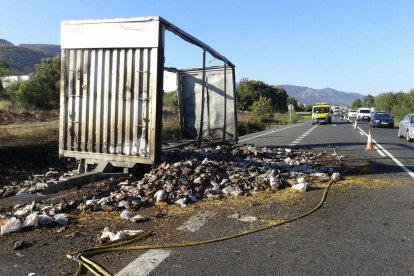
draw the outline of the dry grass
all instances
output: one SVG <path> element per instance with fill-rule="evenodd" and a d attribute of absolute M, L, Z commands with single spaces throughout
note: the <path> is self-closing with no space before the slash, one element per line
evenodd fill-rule
<path fill-rule="evenodd" d="M 385 187 L 397 187 L 401 185 L 402 185 L 402 183 L 393 179 L 386 177 L 382 176 L 381 178 L 377 177 L 367 176 L 362 176 L 359 175 L 355 176 L 348 176 L 340 182 L 341 186 L 341 188 L 357 188 L 367 190 L 375 189 Z"/>
<path fill-rule="evenodd" d="M 239 135 L 244 135 L 264 130 L 266 129 L 266 124 L 261 122 L 254 118 L 254 116 L 249 112 L 238 111 L 238 127 Z"/>
<path fill-rule="evenodd" d="M 59 133 L 59 121 L 52 121 L 50 122 L 31 122 L 6 125 L 0 125 L 0 147 L 9 146 L 29 145 L 34 144 L 38 144 L 56 141 L 58 141 Z"/>
<path fill-rule="evenodd" d="M 0 113 L 5 112 L 7 112 L 12 111 L 13 105 L 14 104 L 10 101 L 2 100 L 0 100 Z"/>
<path fill-rule="evenodd" d="M 171 140 L 179 140 L 181 137 L 181 131 L 179 119 L 174 117 L 164 118 L 163 123 L 162 136 L 162 140 L 166 141 Z"/>

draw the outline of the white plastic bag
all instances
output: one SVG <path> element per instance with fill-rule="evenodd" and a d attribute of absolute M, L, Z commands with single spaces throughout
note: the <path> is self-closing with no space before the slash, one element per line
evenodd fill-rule
<path fill-rule="evenodd" d="M 112 241 L 115 235 L 114 233 L 110 231 L 108 227 L 105 227 L 99 239 L 102 243 L 107 241 L 109 241 L 107 240 Z"/>
<path fill-rule="evenodd" d="M 303 182 L 301 183 L 300 183 L 292 185 L 292 188 L 300 191 L 307 191 L 308 187 L 308 183 L 304 182 Z"/>
<path fill-rule="evenodd" d="M 123 219 L 127 220 L 131 219 L 134 215 L 132 212 L 125 210 L 120 214 L 121 219 Z"/>
<path fill-rule="evenodd" d="M 21 223 L 20 219 L 14 218 L 16 217 L 11 217 L 11 218 L 7 220 L 6 224 L 1 226 L 0 229 L 0 235 L 1 235 L 12 232 L 20 231 L 22 227 L 22 223 Z"/>
<path fill-rule="evenodd" d="M 155 200 L 156 198 L 156 202 L 158 202 L 163 201 L 165 193 L 165 191 L 161 189 L 162 190 L 158 190 L 154 195 Z"/>
<path fill-rule="evenodd" d="M 37 227 L 39 222 L 39 215 L 37 213 L 33 213 L 29 215 L 28 215 L 24 221 L 22 227 L 28 227 L 32 226 Z"/>
<path fill-rule="evenodd" d="M 59 224 L 63 226 L 67 226 L 69 222 L 68 215 L 69 214 L 61 213 L 60 214 L 56 214 L 54 217 L 54 220 Z"/>
<path fill-rule="evenodd" d="M 53 219 L 49 216 L 45 214 L 41 215 L 40 214 L 38 224 L 41 225 L 45 225 L 51 222 Z"/>

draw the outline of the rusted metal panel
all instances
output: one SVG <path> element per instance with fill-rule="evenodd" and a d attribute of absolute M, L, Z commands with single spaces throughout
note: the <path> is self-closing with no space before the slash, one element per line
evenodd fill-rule
<path fill-rule="evenodd" d="M 84 51 L 83 54 L 82 75 L 83 73 L 82 80 L 82 108 L 81 106 L 82 111 L 82 115 L 80 125 L 81 123 L 81 150 L 83 151 L 87 151 L 87 145 L 88 139 L 87 141 L 88 124 L 86 123 L 88 120 L 88 101 L 89 97 L 88 96 L 89 78 L 88 69 L 90 65 L 90 56 L 88 51 Z"/>
<path fill-rule="evenodd" d="M 61 52 L 61 67 L 60 90 L 60 103 L 59 136 L 59 154 L 62 155 L 64 150 L 66 146 L 67 130 L 67 96 L 66 94 L 67 90 L 66 88 L 67 84 L 65 81 L 67 72 L 66 53 L 63 49 Z"/>
<path fill-rule="evenodd" d="M 108 116 L 110 119 L 109 125 L 110 127 L 109 132 L 110 130 L 109 145 L 109 153 L 111 154 L 115 154 L 116 144 L 115 145 L 116 139 L 116 117 L 117 115 L 115 111 L 116 110 L 117 102 L 117 84 L 118 76 L 117 72 L 118 56 L 118 51 L 112 51 L 111 55 L 112 57 L 111 69 L 109 70 L 112 72 L 110 78 L 111 85 L 111 89 L 109 95 L 110 95 L 111 109 L 110 116 Z"/>
<path fill-rule="evenodd" d="M 104 89 L 103 105 L 103 125 L 102 129 L 103 137 L 102 136 L 103 141 L 102 150 L 103 153 L 109 153 L 109 132 L 110 128 L 109 123 L 110 111 L 109 106 L 110 108 L 110 88 L 111 74 L 110 76 L 111 70 L 110 72 L 111 64 L 111 55 L 110 57 L 111 51 L 109 50 L 105 50 L 104 55 L 105 64 L 104 69 L 103 85 Z"/>

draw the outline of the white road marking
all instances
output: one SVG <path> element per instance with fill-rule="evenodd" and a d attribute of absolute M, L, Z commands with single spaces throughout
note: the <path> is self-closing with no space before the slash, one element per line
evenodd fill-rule
<path fill-rule="evenodd" d="M 362 136 L 366 135 L 364 133 L 360 131 L 361 132 L 359 132 L 361 136 Z M 358 128 L 359 128 L 359 127 L 358 126 Z"/>
<path fill-rule="evenodd" d="M 314 125 L 311 129 L 308 130 L 300 136 L 296 140 L 291 142 L 291 143 L 287 145 L 289 146 L 295 146 L 297 144 L 313 131 L 317 126 L 318 125 Z"/>
<path fill-rule="evenodd" d="M 386 156 L 381 150 L 377 150 L 378 154 L 382 156 L 382 157 L 386 157 Z"/>
<path fill-rule="evenodd" d="M 213 217 L 214 217 L 215 213 L 207 211 L 208 212 L 202 212 L 193 216 L 186 222 L 181 226 L 176 229 L 181 230 L 192 232 L 194 232 L 193 233 L 200 229 L 207 221 Z"/>
<path fill-rule="evenodd" d="M 305 122 L 303 123 L 297 124 L 282 128 L 279 129 L 275 129 L 271 131 L 258 135 L 248 138 L 240 140 L 239 139 L 239 143 L 242 142 L 256 138 L 269 134 L 280 131 L 288 129 L 294 127 L 302 125 L 307 123 L 309 122 Z"/>
<path fill-rule="evenodd" d="M 163 261 L 171 255 L 172 251 L 166 250 L 158 249 L 156 250 L 149 250 L 137 258 L 115 275 L 118 276 L 145 276 L 152 272 Z M 193 233 L 200 229 L 208 220 L 214 217 L 215 213 L 208 211 L 204 212 L 201 212 L 193 216 L 186 222 L 181 226 L 176 229 L 183 230 L 193 232 Z"/>
<path fill-rule="evenodd" d="M 381 145 L 380 144 L 375 141 L 377 140 L 372 139 L 372 141 L 378 148 L 382 150 L 382 152 L 392 159 L 395 163 L 399 166 L 410 176 L 414 179 L 414 173 L 412 172 L 403 164 L 389 152 Z M 364 135 L 368 136 L 359 126 L 358 128 L 359 130 L 364 133 Z"/>
<path fill-rule="evenodd" d="M 383 157 L 387 156 L 376 146 L 374 146 L 374 148 L 378 153 L 380 155 Z"/>
<path fill-rule="evenodd" d="M 143 276 L 147 275 L 159 265 L 163 261 L 171 255 L 171 251 L 155 249 L 153 250 L 149 250 L 136 259 L 115 275 L 118 276 Z"/>

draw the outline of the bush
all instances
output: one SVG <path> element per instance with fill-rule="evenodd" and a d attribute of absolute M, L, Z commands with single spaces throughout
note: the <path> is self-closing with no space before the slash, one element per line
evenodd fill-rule
<path fill-rule="evenodd" d="M 174 92 L 164 93 L 163 106 L 166 109 L 173 111 L 178 111 L 178 98 L 177 93 L 175 90 Z"/>
<path fill-rule="evenodd" d="M 15 106 L 20 106 L 28 110 L 33 109 L 50 110 L 59 108 L 60 86 L 60 57 L 56 57 L 54 58 L 49 58 L 43 59 L 41 63 L 36 66 L 35 72 L 30 75 L 30 79 L 27 81 L 17 81 L 9 84 L 5 90 L 0 95 L 1 99 L 12 101 Z"/>
<path fill-rule="evenodd" d="M 273 113 L 271 100 L 269 98 L 261 97 L 258 100 L 253 103 L 252 107 L 252 111 L 253 115 L 257 120 L 262 122 L 267 121 L 271 119 Z"/>

